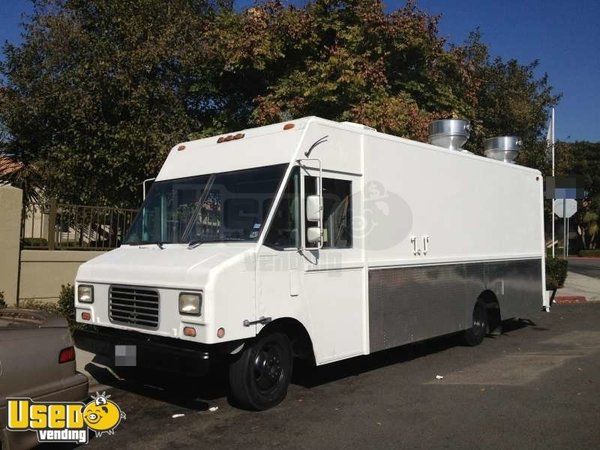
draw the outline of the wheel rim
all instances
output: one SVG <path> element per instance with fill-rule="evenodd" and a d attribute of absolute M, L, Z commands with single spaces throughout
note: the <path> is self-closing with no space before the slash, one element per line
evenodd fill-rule
<path fill-rule="evenodd" d="M 271 343 L 265 343 L 257 353 L 254 360 L 253 369 L 254 378 L 257 388 L 263 393 L 271 391 L 275 389 L 281 381 L 284 372 L 281 364 L 282 352 L 278 345 Z"/>

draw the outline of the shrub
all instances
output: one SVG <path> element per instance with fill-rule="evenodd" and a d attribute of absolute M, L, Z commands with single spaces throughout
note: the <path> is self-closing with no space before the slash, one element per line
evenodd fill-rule
<path fill-rule="evenodd" d="M 567 275 L 568 261 L 564 259 L 560 258 L 546 257 L 546 289 L 554 291 L 564 286 Z"/>
<path fill-rule="evenodd" d="M 578 254 L 579 254 L 580 257 L 600 257 L 600 249 L 589 249 L 587 250 L 580 250 Z"/>
<path fill-rule="evenodd" d="M 22 240 L 22 244 L 27 247 L 47 247 L 48 243 L 47 239 L 43 238 L 23 238 Z"/>
<path fill-rule="evenodd" d="M 34 309 L 41 310 L 63 316 L 68 322 L 70 329 L 73 330 L 79 328 L 81 324 L 77 324 L 75 318 L 74 295 L 74 287 L 69 284 L 61 286 L 61 290 L 59 295 L 59 299 L 57 303 L 51 302 L 45 302 L 33 299 L 25 299 L 20 302 L 19 307 L 25 309 Z"/>
<path fill-rule="evenodd" d="M 77 328 L 76 318 L 76 313 L 74 303 L 74 287 L 70 284 L 60 286 L 62 287 L 59 295 L 58 308 L 59 313 L 64 316 L 67 320 L 71 329 Z"/>
<path fill-rule="evenodd" d="M 7 306 L 5 302 L 4 296 L 4 292 L 2 291 L 0 291 L 0 309 L 2 308 L 6 308 Z"/>
<path fill-rule="evenodd" d="M 19 308 L 25 309 L 29 309 L 40 310 L 56 314 L 59 314 L 58 305 L 53 302 L 47 302 L 34 299 L 23 299 L 19 301 Z"/>

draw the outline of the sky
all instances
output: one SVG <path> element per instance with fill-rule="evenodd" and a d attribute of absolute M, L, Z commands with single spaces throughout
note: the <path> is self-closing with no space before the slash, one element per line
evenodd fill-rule
<path fill-rule="evenodd" d="M 441 14 L 440 33 L 451 43 L 462 43 L 470 32 L 478 27 L 493 56 L 500 56 L 506 59 L 513 58 L 524 64 L 536 60 L 541 61 L 537 74 L 548 73 L 550 84 L 563 96 L 556 110 L 556 139 L 570 141 L 581 140 L 600 141 L 600 0 L 418 0 L 419 7 L 432 14 Z M 22 15 L 31 12 L 30 0 L 0 0 L 0 42 L 20 42 Z M 404 1 L 389 0 L 384 3 L 389 11 L 404 5 Z M 240 0 L 236 2 L 240 8 L 253 4 L 248 0 Z M 284 3 L 303 4 L 303 0 L 292 0 Z"/>

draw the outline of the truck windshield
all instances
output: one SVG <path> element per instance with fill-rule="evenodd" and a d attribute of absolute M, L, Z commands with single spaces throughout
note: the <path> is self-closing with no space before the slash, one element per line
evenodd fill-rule
<path fill-rule="evenodd" d="M 286 168 L 286 164 L 251 169 L 154 182 L 125 239 L 125 244 L 132 245 L 152 244 L 221 242 L 228 241 L 256 241 L 258 237 Z"/>

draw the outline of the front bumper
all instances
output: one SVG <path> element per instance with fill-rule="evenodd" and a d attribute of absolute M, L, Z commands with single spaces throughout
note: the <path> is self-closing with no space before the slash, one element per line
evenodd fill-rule
<path fill-rule="evenodd" d="M 223 352 L 214 345 L 210 345 L 186 341 L 179 339 L 156 336 L 134 331 L 126 331 L 104 327 L 94 327 L 94 330 L 76 330 L 74 337 L 77 347 L 105 357 L 112 366 L 116 366 L 115 359 L 115 345 L 132 345 L 136 347 L 136 367 L 176 373 L 182 373 L 193 376 L 201 376 L 208 372 L 211 362 L 220 357 Z"/>

